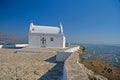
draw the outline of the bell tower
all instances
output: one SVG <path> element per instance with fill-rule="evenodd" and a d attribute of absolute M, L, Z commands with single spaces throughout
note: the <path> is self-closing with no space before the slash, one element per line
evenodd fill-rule
<path fill-rule="evenodd" d="M 63 34 L 63 29 L 62 22 L 60 22 L 60 33 Z"/>

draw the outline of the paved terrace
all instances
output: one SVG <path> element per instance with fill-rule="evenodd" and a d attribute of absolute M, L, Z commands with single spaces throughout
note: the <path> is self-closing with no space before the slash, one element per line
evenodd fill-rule
<path fill-rule="evenodd" d="M 16 54 L 16 49 L 0 49 L 0 80 L 61 80 L 61 78 L 63 74 L 63 64 L 64 66 L 63 62 L 56 62 L 56 55 L 58 51 L 63 51 L 63 49 L 54 49 L 46 48 L 48 49 L 42 48 L 33 48 L 35 49 L 31 48 L 24 48 L 24 50 L 36 50 L 49 51 L 53 53 L 47 54 L 43 53 L 37 54 Z"/>

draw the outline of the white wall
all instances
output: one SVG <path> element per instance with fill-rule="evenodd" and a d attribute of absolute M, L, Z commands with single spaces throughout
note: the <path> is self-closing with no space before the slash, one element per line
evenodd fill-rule
<path fill-rule="evenodd" d="M 76 46 L 72 47 L 64 51 L 65 52 L 73 52 L 77 51 L 80 47 L 81 46 Z"/>
<path fill-rule="evenodd" d="M 56 61 L 59 62 L 64 62 L 63 73 L 63 79 L 61 80 L 76 80 L 74 79 L 69 79 L 70 76 L 68 75 L 70 71 L 69 70 L 67 66 L 71 66 L 71 64 L 72 63 L 73 63 L 77 62 L 74 60 L 77 60 L 77 57 L 72 57 L 76 59 L 73 60 L 69 59 L 70 60 L 68 61 L 68 58 L 73 54 L 71 53 L 75 54 L 75 56 L 78 54 L 72 52 L 78 51 L 79 48 L 80 50 L 80 46 L 74 46 L 68 49 L 63 51 L 64 52 L 59 52 L 56 57 Z M 79 75 L 77 74 L 72 74 L 75 75 Z M 70 61 L 73 61 L 70 63 L 69 61 Z M 73 67 L 72 69 L 74 69 Z M 71 69 L 71 68 L 70 67 L 70 69 Z"/>
<path fill-rule="evenodd" d="M 43 46 L 42 45 L 41 39 L 44 37 L 46 40 L 46 47 L 49 48 L 65 48 L 65 37 L 61 34 L 48 34 L 34 33 L 29 33 L 29 47 L 31 47 L 36 48 L 34 47 L 38 48 Z M 54 41 L 50 41 L 51 36 L 52 37 L 54 38 Z"/>
<path fill-rule="evenodd" d="M 81 47 L 79 46 L 76 46 L 72 47 L 64 51 L 60 52 L 58 52 L 56 57 L 56 61 L 60 62 L 64 62 L 71 54 L 72 53 L 76 51 Z"/>
<path fill-rule="evenodd" d="M 27 47 L 29 45 L 27 44 L 14 44 L 10 45 L 0 45 L 0 48 L 16 48 L 23 47 Z"/>
<path fill-rule="evenodd" d="M 71 54 L 71 52 L 59 52 L 58 54 L 57 52 L 56 61 L 59 62 L 64 62 Z"/>

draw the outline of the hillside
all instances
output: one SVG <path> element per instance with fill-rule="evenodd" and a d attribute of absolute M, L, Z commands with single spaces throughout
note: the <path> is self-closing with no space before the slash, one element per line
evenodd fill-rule
<path fill-rule="evenodd" d="M 21 43 L 27 43 L 27 39 L 26 41 L 24 38 L 14 35 L 1 32 L 0 33 L 0 44 L 8 44 Z"/>
<path fill-rule="evenodd" d="M 114 66 L 99 59 L 95 59 L 91 60 L 80 60 L 80 63 L 84 64 L 87 68 L 95 72 L 95 74 L 99 74 L 104 76 L 111 80 L 120 80 L 120 69 L 118 69 L 118 68 Z"/>
<path fill-rule="evenodd" d="M 84 54 L 85 48 L 86 47 L 81 47 L 81 51 L 80 49 L 79 54 L 80 59 L 79 62 L 83 64 L 84 64 L 84 66 L 93 71 L 95 74 L 105 76 L 107 78 L 109 79 L 107 80 L 120 80 L 120 68 L 117 67 L 112 64 L 111 64 L 107 62 L 106 62 L 98 57 L 93 57 L 95 58 L 87 59 L 92 56 L 94 55 L 89 54 L 85 54 L 85 56 L 84 57 L 80 57 Z M 96 80 L 95 78 L 94 80 Z"/>

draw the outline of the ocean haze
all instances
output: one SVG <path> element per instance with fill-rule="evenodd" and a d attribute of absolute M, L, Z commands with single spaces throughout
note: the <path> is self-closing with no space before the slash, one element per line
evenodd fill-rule
<path fill-rule="evenodd" d="M 83 44 L 84 47 L 85 45 L 85 49 L 86 49 L 84 53 L 82 54 L 81 59 L 93 59 L 98 58 L 103 60 L 118 67 L 120 68 L 120 45 L 105 45 L 91 44 Z M 89 57 L 87 56 L 89 53 Z"/>

